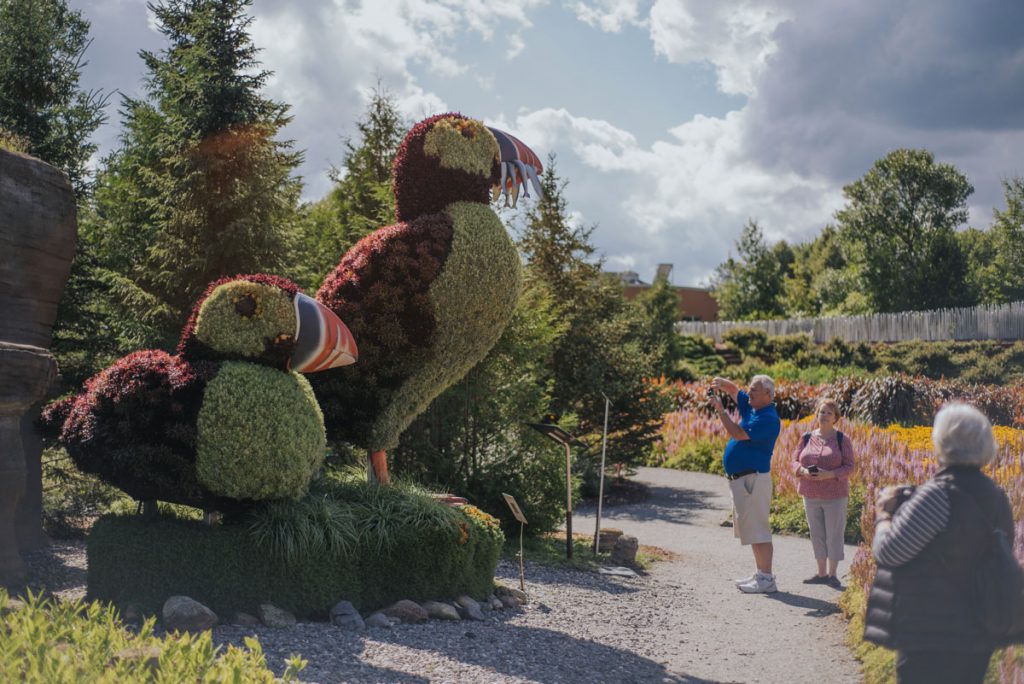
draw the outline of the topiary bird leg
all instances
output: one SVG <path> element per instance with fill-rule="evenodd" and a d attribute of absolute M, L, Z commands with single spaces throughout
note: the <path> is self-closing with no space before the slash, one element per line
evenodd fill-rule
<path fill-rule="evenodd" d="M 372 451 L 369 458 L 368 479 L 371 482 L 376 482 L 385 485 L 390 485 L 390 480 L 388 471 L 386 450 L 380 450 L 378 451 Z"/>

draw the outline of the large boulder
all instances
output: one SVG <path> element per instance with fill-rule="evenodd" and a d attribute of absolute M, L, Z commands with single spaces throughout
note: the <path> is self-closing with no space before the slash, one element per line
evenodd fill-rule
<path fill-rule="evenodd" d="M 164 604 L 162 612 L 164 627 L 169 631 L 198 632 L 210 629 L 218 624 L 219 618 L 214 612 L 202 604 L 186 596 L 171 596 Z"/>

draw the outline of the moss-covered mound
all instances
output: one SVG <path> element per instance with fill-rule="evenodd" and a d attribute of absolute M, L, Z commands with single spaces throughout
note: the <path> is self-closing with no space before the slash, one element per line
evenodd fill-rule
<path fill-rule="evenodd" d="M 503 538 L 496 520 L 470 507 L 454 509 L 435 502 L 429 495 L 410 486 L 383 487 L 332 474 L 317 481 L 303 500 L 265 505 L 242 517 L 214 526 L 166 515 L 150 521 L 134 515 L 107 515 L 95 523 L 88 542 L 88 596 L 124 605 L 132 602 L 148 612 L 157 612 L 169 595 L 184 594 L 202 602 L 225 618 L 235 611 L 253 612 L 259 603 L 269 601 L 300 616 L 323 617 L 338 600 L 348 600 L 365 612 L 404 598 L 419 600 L 448 598 L 461 594 L 482 597 L 490 592 Z"/>

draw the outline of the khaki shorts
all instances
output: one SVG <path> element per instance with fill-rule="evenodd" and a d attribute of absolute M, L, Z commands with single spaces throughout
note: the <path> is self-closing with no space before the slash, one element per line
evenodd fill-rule
<path fill-rule="evenodd" d="M 772 542 L 769 517 L 773 486 L 770 473 L 752 473 L 729 482 L 734 505 L 733 526 L 735 537 L 740 539 L 742 545 Z"/>

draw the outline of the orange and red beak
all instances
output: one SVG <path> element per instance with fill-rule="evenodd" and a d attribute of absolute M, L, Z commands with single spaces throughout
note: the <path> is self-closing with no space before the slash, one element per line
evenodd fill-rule
<path fill-rule="evenodd" d="M 332 311 L 305 294 L 297 293 L 294 301 L 297 321 L 296 344 L 289 366 L 291 370 L 304 373 L 310 373 L 352 364 L 358 359 L 358 352 L 355 340 L 348 328 Z"/>

